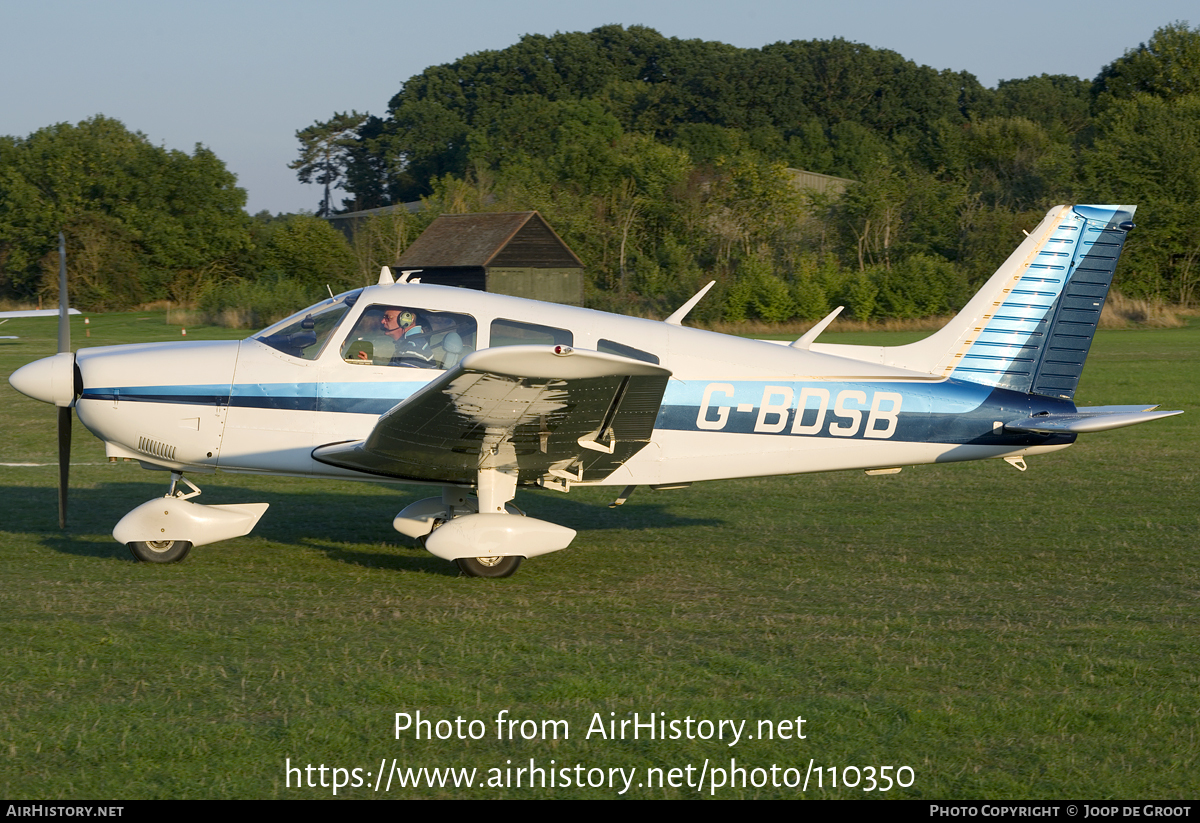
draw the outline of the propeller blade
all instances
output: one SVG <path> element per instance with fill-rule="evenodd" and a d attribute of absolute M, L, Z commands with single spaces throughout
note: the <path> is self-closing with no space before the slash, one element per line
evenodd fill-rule
<path fill-rule="evenodd" d="M 71 351 L 69 316 L 69 300 L 68 296 L 65 239 L 64 234 L 60 231 L 58 235 L 60 264 L 59 269 L 59 315 L 58 338 L 58 353 Z"/>
<path fill-rule="evenodd" d="M 60 528 L 65 528 L 67 511 L 69 466 L 72 428 L 72 406 L 58 407 L 58 446 L 59 470 L 58 503 Z M 58 353 L 71 352 L 70 334 L 69 303 L 67 284 L 66 253 L 64 233 L 60 231 L 58 235 L 60 264 L 59 269 L 59 306 Z"/>
<path fill-rule="evenodd" d="M 58 437 L 59 471 L 58 502 L 60 528 L 65 528 L 66 520 L 68 492 L 68 479 L 73 416 L 71 407 L 58 407 Z"/>

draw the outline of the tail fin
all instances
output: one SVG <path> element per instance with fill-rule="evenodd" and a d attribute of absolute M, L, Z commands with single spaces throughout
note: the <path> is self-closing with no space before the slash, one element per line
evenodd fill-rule
<path fill-rule="evenodd" d="M 876 350 L 880 361 L 912 370 L 1025 392 L 1072 399 L 1086 359 L 1136 206 L 1126 205 L 1056 206 L 948 325 L 924 340 L 912 344 Z M 866 352 L 851 354 L 844 346 L 812 347 L 866 360 Z"/>

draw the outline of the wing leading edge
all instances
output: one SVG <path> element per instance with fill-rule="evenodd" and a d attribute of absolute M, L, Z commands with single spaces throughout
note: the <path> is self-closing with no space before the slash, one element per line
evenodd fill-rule
<path fill-rule="evenodd" d="M 561 346 L 513 346 L 479 350 L 380 417 L 370 436 L 361 441 L 330 444 L 314 449 L 313 458 L 327 464 L 381 476 L 464 485 L 475 484 L 480 472 L 493 469 L 516 475 L 518 484 L 598 481 L 610 474 L 648 444 L 671 372 L 656 365 L 604 353 Z"/>

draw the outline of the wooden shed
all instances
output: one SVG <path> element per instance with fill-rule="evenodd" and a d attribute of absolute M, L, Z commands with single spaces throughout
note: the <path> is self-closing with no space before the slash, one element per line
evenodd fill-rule
<path fill-rule="evenodd" d="M 424 283 L 457 286 L 572 305 L 584 305 L 584 275 L 582 262 L 536 211 L 512 213 L 487 213 L 440 215 L 396 261 L 397 269 L 420 269 L 419 279 Z"/>

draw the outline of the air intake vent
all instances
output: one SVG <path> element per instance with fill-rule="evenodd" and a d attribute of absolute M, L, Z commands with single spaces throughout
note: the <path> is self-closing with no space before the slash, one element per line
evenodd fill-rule
<path fill-rule="evenodd" d="M 176 447 L 145 436 L 139 436 L 138 451 L 150 456 L 168 460 L 175 460 Z"/>

